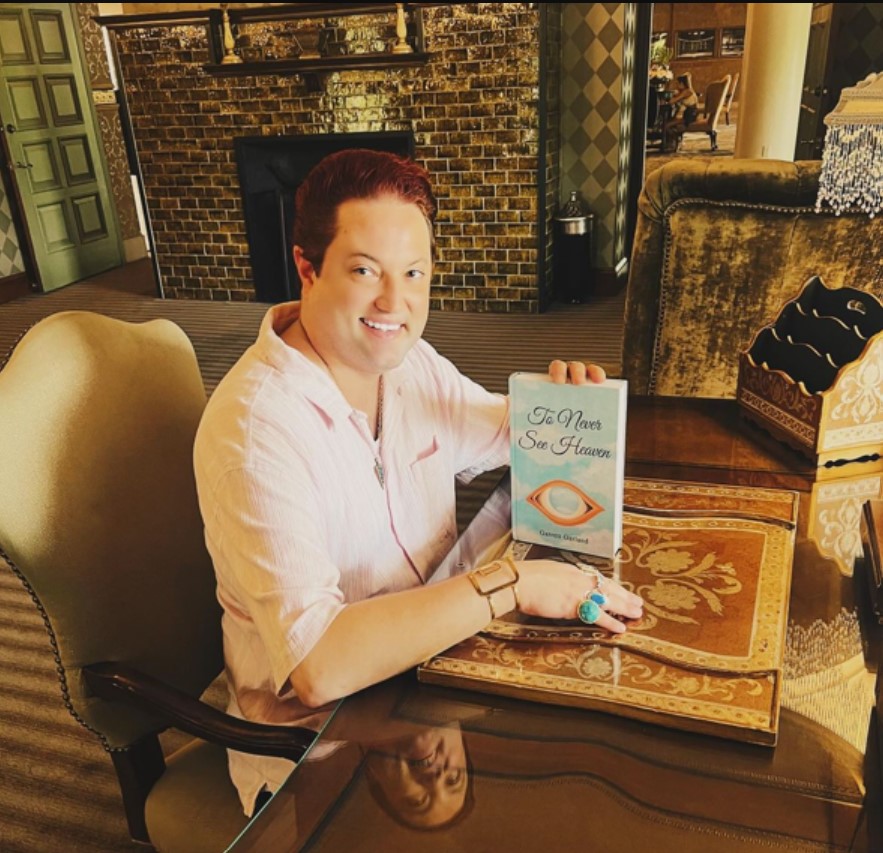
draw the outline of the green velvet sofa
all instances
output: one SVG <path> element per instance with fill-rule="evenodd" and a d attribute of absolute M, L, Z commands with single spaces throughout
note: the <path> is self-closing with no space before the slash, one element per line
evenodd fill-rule
<path fill-rule="evenodd" d="M 624 319 L 623 372 L 632 393 L 704 397 L 736 397 L 739 352 L 747 347 L 756 331 L 774 319 L 785 302 L 795 296 L 810 277 L 818 274 L 828 287 L 853 286 L 883 296 L 883 215 L 872 219 L 859 213 L 837 216 L 828 208 L 815 212 L 821 161 L 731 159 L 675 160 L 650 173 L 639 199 L 636 232 L 631 257 Z"/>

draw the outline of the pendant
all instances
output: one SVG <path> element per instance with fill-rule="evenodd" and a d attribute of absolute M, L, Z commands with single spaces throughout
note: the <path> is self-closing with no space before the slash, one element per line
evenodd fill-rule
<path fill-rule="evenodd" d="M 375 458 L 374 471 L 380 486 L 383 490 L 385 488 L 384 473 L 383 463 L 379 458 Z"/>

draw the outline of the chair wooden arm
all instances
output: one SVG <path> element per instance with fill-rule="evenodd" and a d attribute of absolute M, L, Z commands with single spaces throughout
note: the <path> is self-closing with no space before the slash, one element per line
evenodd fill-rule
<path fill-rule="evenodd" d="M 262 724 L 246 721 L 223 712 L 132 667 L 111 662 L 88 665 L 83 670 L 85 681 L 94 693 L 104 699 L 122 701 L 156 715 L 167 725 L 207 741 L 242 752 L 260 755 L 269 755 L 299 761 L 316 736 L 316 732 L 302 727 Z"/>

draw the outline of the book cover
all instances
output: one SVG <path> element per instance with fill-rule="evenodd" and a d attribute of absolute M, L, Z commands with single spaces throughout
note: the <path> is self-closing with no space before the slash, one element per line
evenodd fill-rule
<path fill-rule="evenodd" d="M 513 373 L 509 380 L 511 452 L 512 528 L 515 540 L 587 553 L 599 558 L 612 559 L 621 544 L 627 397 L 627 381 L 609 378 L 602 383 L 579 385 L 553 383 L 545 373 Z"/>

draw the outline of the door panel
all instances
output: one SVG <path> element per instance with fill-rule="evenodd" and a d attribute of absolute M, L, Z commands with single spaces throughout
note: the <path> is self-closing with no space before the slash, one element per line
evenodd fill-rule
<path fill-rule="evenodd" d="M 31 10 L 30 14 L 40 63 L 61 62 L 67 63 L 71 61 L 61 13 L 57 12 L 37 11 Z"/>
<path fill-rule="evenodd" d="M 21 11 L 7 12 L 0 13 L 0 60 L 6 65 L 11 65 L 15 63 L 31 63 L 31 58 L 28 41 L 25 36 Z"/>
<path fill-rule="evenodd" d="M 5 5 L 0 12 L 0 117 L 4 126 L 3 136 L 42 289 L 50 290 L 121 264 L 122 250 L 110 197 L 107 178 L 77 42 L 70 4 L 40 4 Z"/>
<path fill-rule="evenodd" d="M 62 189 L 62 184 L 52 145 L 46 141 L 38 141 L 22 146 L 24 161 L 28 163 L 29 167 L 26 173 L 31 193 L 37 193 L 52 189 Z"/>
<path fill-rule="evenodd" d="M 77 184 L 93 182 L 96 178 L 92 163 L 88 140 L 84 135 L 59 139 L 59 145 L 67 183 L 72 186 Z"/>

